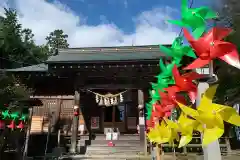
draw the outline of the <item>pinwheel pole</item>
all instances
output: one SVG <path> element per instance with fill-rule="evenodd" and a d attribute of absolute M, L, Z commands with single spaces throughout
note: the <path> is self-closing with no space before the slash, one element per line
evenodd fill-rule
<path fill-rule="evenodd" d="M 220 160 L 222 159 L 221 156 L 221 152 L 219 142 L 217 139 L 216 141 L 212 142 L 212 143 L 205 147 L 203 147 L 204 159 L 205 160 L 212 160 L 212 159 L 216 160 Z M 204 92 L 209 88 L 209 84 L 206 82 L 199 82 L 198 87 L 198 93 L 196 101 L 196 106 L 199 106 L 200 104 L 201 97 Z M 213 69 L 213 62 L 212 60 L 209 64 L 209 74 L 211 78 L 214 76 Z"/>

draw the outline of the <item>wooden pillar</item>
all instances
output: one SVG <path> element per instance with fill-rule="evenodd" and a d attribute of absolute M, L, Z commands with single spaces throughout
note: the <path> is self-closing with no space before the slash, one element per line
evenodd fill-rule
<path fill-rule="evenodd" d="M 24 147 L 23 156 L 23 160 L 25 160 L 27 156 L 28 152 L 28 148 L 30 135 L 32 123 L 33 109 L 34 108 L 29 108 L 29 117 L 28 122 L 27 126 L 28 124 L 27 130 L 25 142 Z"/>
<path fill-rule="evenodd" d="M 78 130 L 79 122 L 79 116 L 73 116 L 72 129 L 71 143 L 70 152 L 72 153 L 76 153 L 77 143 Z M 80 95 L 79 91 L 75 91 L 74 100 L 74 109 L 78 109 L 79 110 Z"/>
<path fill-rule="evenodd" d="M 144 92 L 142 90 L 138 90 L 138 102 L 139 118 L 139 131 L 140 141 L 140 145 L 142 148 L 141 152 L 142 151 L 146 156 L 147 154 L 147 145 L 145 131 L 145 123 L 144 108 Z"/>

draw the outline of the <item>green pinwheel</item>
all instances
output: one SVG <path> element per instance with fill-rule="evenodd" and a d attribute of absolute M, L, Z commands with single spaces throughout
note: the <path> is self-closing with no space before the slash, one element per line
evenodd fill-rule
<path fill-rule="evenodd" d="M 25 122 L 27 120 L 28 116 L 27 114 L 22 114 L 20 118 L 20 120 Z"/>
<path fill-rule="evenodd" d="M 153 105 L 150 101 L 149 103 L 146 103 L 147 119 L 149 120 L 150 119 L 152 114 Z"/>
<path fill-rule="evenodd" d="M 2 111 L 1 116 L 2 114 L 2 119 L 5 119 L 10 118 L 9 110 L 4 110 L 6 111 Z"/>
<path fill-rule="evenodd" d="M 186 0 L 182 0 L 181 9 L 181 16 L 182 16 L 181 20 L 169 20 L 168 22 L 184 27 L 191 28 L 193 32 L 193 34 L 195 38 L 199 38 L 204 32 L 206 28 L 206 20 L 217 18 L 217 13 L 207 7 L 191 8 L 188 7 L 188 1 Z"/>
<path fill-rule="evenodd" d="M 172 70 L 175 64 L 175 62 L 173 62 L 167 65 L 164 65 L 163 61 L 161 58 L 159 61 L 159 65 L 161 73 L 158 75 L 161 75 L 161 78 L 167 78 L 172 77 Z"/>
<path fill-rule="evenodd" d="M 168 72 L 172 73 L 172 70 L 175 63 L 179 68 L 181 66 L 180 62 L 181 62 L 183 56 L 186 56 L 184 55 L 194 58 L 196 58 L 196 56 L 193 50 L 190 46 L 183 46 L 183 36 L 175 38 L 175 39 L 171 47 L 169 48 L 165 46 L 161 45 L 160 46 L 160 51 L 169 56 L 173 58 L 173 62 L 166 67 L 162 64 L 166 71 L 167 70 L 168 70 L 167 74 Z"/>
<path fill-rule="evenodd" d="M 153 103 L 154 103 L 159 100 L 160 100 L 160 96 L 158 90 L 153 90 L 155 89 L 149 91 L 150 96 L 152 99 Z"/>
<path fill-rule="evenodd" d="M 168 84 L 166 83 L 155 83 L 151 82 L 152 89 L 155 90 L 159 90 L 163 92 L 165 87 L 166 89 L 168 86 Z"/>
<path fill-rule="evenodd" d="M 15 121 L 16 120 L 20 117 L 18 112 L 14 112 L 10 114 L 10 118 Z"/>
<path fill-rule="evenodd" d="M 169 84 L 174 84 L 174 79 L 172 74 L 172 70 L 175 64 L 174 62 L 171 63 L 165 66 L 162 60 L 160 58 L 159 64 L 161 72 L 161 73 L 156 76 L 157 80 L 157 82 L 158 86 L 162 86 L 160 87 L 164 88 L 168 87 Z"/>

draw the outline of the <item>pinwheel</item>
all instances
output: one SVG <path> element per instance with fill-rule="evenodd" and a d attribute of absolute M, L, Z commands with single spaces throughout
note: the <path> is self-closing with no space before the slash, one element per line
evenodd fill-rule
<path fill-rule="evenodd" d="M 10 118 L 9 110 L 4 110 L 6 111 L 2 111 L 1 116 L 2 114 L 2 119 L 5 119 Z"/>
<path fill-rule="evenodd" d="M 239 126 L 240 126 L 240 117 L 234 108 L 214 103 L 212 103 L 212 100 L 216 91 L 218 85 L 215 85 L 211 87 L 206 91 L 201 99 L 200 104 L 197 108 L 197 110 L 195 110 L 191 108 L 179 103 L 179 106 L 184 113 L 192 117 L 202 124 L 202 126 L 197 129 L 203 133 L 203 138 L 202 145 L 205 146 L 218 139 L 223 135 L 224 131 L 224 125 L 223 121 Z"/>
<path fill-rule="evenodd" d="M 173 108 L 166 105 L 160 104 L 155 104 L 153 105 L 154 109 L 152 112 L 153 117 L 156 117 L 160 119 L 160 118 L 169 117 L 171 114 L 171 109 Z"/>
<path fill-rule="evenodd" d="M 165 126 L 170 130 L 170 134 L 171 134 L 168 142 L 170 145 L 174 145 L 174 140 L 180 141 L 179 140 L 179 133 L 178 135 L 179 128 L 178 124 L 170 120 L 165 118 L 164 120 L 167 125 Z"/>
<path fill-rule="evenodd" d="M 164 91 L 164 88 L 168 87 L 168 84 L 167 83 L 163 83 L 157 82 L 159 83 L 153 83 L 151 82 L 152 89 L 155 90 L 159 90 Z"/>
<path fill-rule="evenodd" d="M 169 94 L 159 91 L 159 94 L 161 98 L 161 104 L 163 104 L 168 106 L 172 109 L 174 106 L 178 106 L 177 105 L 176 101 L 182 103 L 182 104 L 186 104 L 187 103 L 184 96 L 179 94 Z"/>
<path fill-rule="evenodd" d="M 173 62 L 169 65 L 168 69 L 171 74 L 172 69 L 174 65 L 174 62 L 177 66 L 181 66 L 180 61 L 181 63 L 182 58 L 184 55 L 194 58 L 196 58 L 196 56 L 191 47 L 187 46 L 182 46 L 183 42 L 183 37 L 177 37 L 174 41 L 171 47 L 172 48 L 165 47 L 167 46 L 160 45 L 160 51 L 164 53 L 168 56 L 171 56 L 173 58 Z"/>
<path fill-rule="evenodd" d="M 149 92 L 150 96 L 152 99 L 154 103 L 159 100 L 160 100 L 160 96 L 158 91 L 154 90 L 150 90 Z"/>
<path fill-rule="evenodd" d="M 5 122 L 2 120 L 0 120 L 0 130 L 5 129 Z"/>
<path fill-rule="evenodd" d="M 202 37 L 197 40 L 194 39 L 189 32 L 185 29 L 183 29 L 185 37 L 193 48 L 198 56 L 198 58 L 189 65 L 183 69 L 193 69 L 202 67 L 210 63 L 211 60 L 218 58 L 235 67 L 240 69 L 239 57 L 238 53 L 237 48 L 234 44 L 227 42 L 221 40 L 228 35 L 229 35 L 232 30 L 227 28 L 224 28 L 214 27 Z"/>
<path fill-rule="evenodd" d="M 13 130 L 14 129 L 16 125 L 15 126 L 15 121 L 13 119 L 7 127 Z"/>
<path fill-rule="evenodd" d="M 146 120 L 147 128 L 148 129 L 156 127 L 155 126 L 155 120 L 152 114 L 152 112 L 149 117 L 150 117 L 150 118 Z"/>
<path fill-rule="evenodd" d="M 181 114 L 177 122 L 179 127 L 179 131 L 181 132 L 181 137 L 179 142 L 179 146 L 178 147 L 180 148 L 187 145 L 192 139 L 192 136 L 194 129 L 196 130 L 200 124 L 200 123 L 193 119 L 188 118 L 184 113 L 181 113 Z"/>
<path fill-rule="evenodd" d="M 161 58 L 159 61 L 159 65 L 161 73 L 156 77 L 158 78 L 162 78 L 160 79 L 169 80 L 164 78 L 167 78 L 172 77 L 172 69 L 175 64 L 176 63 L 171 63 L 167 65 L 164 65 L 163 61 Z M 168 81 L 162 81 L 160 82 L 164 82 L 168 84 Z"/>
<path fill-rule="evenodd" d="M 19 117 L 19 113 L 18 112 L 14 112 L 10 114 L 10 118 L 14 120 L 15 122 Z"/>
<path fill-rule="evenodd" d="M 24 129 L 24 125 L 23 121 L 20 121 L 20 122 L 17 127 L 17 128 L 21 130 Z"/>
<path fill-rule="evenodd" d="M 20 118 L 21 121 L 25 122 L 27 120 L 28 116 L 27 114 L 22 114 Z"/>
<path fill-rule="evenodd" d="M 146 103 L 147 117 L 147 119 L 150 119 L 152 113 L 153 105 L 151 102 L 150 103 Z"/>
<path fill-rule="evenodd" d="M 164 89 L 168 92 L 168 94 L 171 96 L 175 96 L 176 94 L 177 93 L 183 91 L 188 92 L 188 94 L 192 102 L 194 103 L 196 98 L 197 92 L 197 86 L 192 81 L 203 77 L 203 75 L 201 75 L 195 72 L 192 72 L 181 75 L 180 74 L 178 70 L 176 64 L 173 68 L 172 73 L 173 71 L 173 76 L 175 81 L 175 85 L 169 87 Z"/>
<path fill-rule="evenodd" d="M 211 19 L 217 18 L 218 17 L 216 12 L 213 11 L 207 7 L 192 8 L 188 8 L 188 5 L 187 0 L 182 0 L 181 9 L 181 16 L 182 16 L 181 20 L 169 20 L 170 23 L 178 25 L 182 27 L 187 27 L 192 29 L 194 37 L 197 38 L 199 38 L 204 32 L 206 28 L 206 20 Z"/>
<path fill-rule="evenodd" d="M 150 142 L 154 142 L 160 144 L 166 143 L 169 142 L 170 138 L 171 140 L 171 131 L 167 126 L 163 120 L 159 126 L 159 124 L 155 124 L 157 125 L 153 128 L 151 129 L 150 130 L 147 135 L 148 138 Z"/>

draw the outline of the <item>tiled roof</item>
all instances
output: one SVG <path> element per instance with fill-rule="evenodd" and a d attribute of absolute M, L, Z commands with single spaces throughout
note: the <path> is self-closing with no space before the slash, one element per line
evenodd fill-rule
<path fill-rule="evenodd" d="M 36 65 L 35 65 L 18 68 L 12 69 L 7 69 L 4 71 L 13 72 L 23 72 L 27 71 L 40 72 L 44 72 L 48 71 L 48 65 L 46 64 L 42 64 L 44 63 Z"/>
<path fill-rule="evenodd" d="M 160 52 L 159 47 L 159 45 L 150 45 L 146 46 L 131 46 L 111 47 L 97 47 L 79 48 L 59 49 L 58 55 L 50 57 L 47 61 L 48 63 L 69 62 L 86 62 L 107 61 L 115 61 L 136 60 L 147 60 L 158 59 L 165 56 L 164 54 Z"/>

